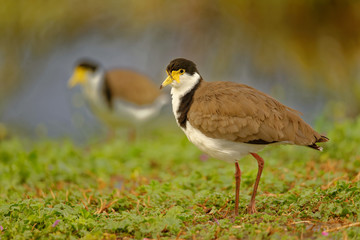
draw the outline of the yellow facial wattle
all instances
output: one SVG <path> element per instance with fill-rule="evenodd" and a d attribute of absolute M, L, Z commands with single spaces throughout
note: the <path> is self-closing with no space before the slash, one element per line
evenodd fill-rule
<path fill-rule="evenodd" d="M 182 69 L 178 69 L 180 70 L 172 71 L 171 73 L 167 72 L 168 77 L 165 80 L 160 87 L 161 88 L 162 88 L 170 84 L 175 80 L 178 83 L 180 83 L 180 76 L 186 72 Z"/>
<path fill-rule="evenodd" d="M 71 78 L 69 79 L 68 86 L 71 88 L 77 85 L 78 84 L 82 84 L 86 82 L 86 74 L 87 70 L 86 69 L 81 67 L 76 67 L 78 68 L 75 68 L 74 72 Z"/>

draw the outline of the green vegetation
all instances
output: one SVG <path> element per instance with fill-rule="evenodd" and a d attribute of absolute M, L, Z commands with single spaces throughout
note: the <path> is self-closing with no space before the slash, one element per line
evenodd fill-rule
<path fill-rule="evenodd" d="M 249 156 L 239 162 L 243 172 L 240 201 L 241 216 L 234 218 L 234 165 L 217 160 L 203 158 L 200 153 L 186 138 L 179 129 L 172 128 L 157 130 L 133 144 L 119 138 L 111 142 L 80 147 L 67 140 L 32 142 L 16 139 L 11 139 L 0 141 L 0 239 L 106 239 L 127 238 L 230 239 L 240 238 L 251 239 L 298 239 L 312 237 L 321 239 L 360 238 L 360 147 L 360 119 L 338 124 L 327 134 L 332 141 L 325 145 L 323 153 L 300 147 L 290 146 L 268 148 L 261 153 L 266 163 L 257 198 L 257 214 L 245 215 L 257 169 L 256 161 Z"/>

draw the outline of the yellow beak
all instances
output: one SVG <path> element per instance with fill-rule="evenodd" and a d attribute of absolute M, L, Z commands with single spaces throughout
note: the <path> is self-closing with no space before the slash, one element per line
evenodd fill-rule
<path fill-rule="evenodd" d="M 180 74 L 181 76 L 180 70 L 176 70 L 178 71 L 173 71 L 169 74 L 167 71 L 168 77 L 163 82 L 160 87 L 160 89 L 161 89 L 166 86 L 170 84 L 175 80 L 178 84 L 180 81 Z"/>
<path fill-rule="evenodd" d="M 77 85 L 78 84 L 82 84 L 86 82 L 86 70 L 84 68 L 78 67 L 74 70 L 74 72 L 71 78 L 69 79 L 68 86 L 69 87 L 71 88 Z"/>

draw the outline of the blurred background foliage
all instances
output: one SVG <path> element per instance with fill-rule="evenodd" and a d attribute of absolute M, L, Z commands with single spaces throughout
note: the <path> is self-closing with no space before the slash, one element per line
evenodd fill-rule
<path fill-rule="evenodd" d="M 30 63 L 40 60 L 45 61 L 54 51 L 88 35 L 95 35 L 115 41 L 135 42 L 150 35 L 148 50 L 156 48 L 156 53 L 152 50 L 150 58 L 155 58 L 151 70 L 156 72 L 157 81 L 161 82 L 166 64 L 174 57 L 187 57 L 193 59 L 198 65 L 203 66 L 200 70 L 210 80 L 224 79 L 242 81 L 241 71 L 247 70 L 254 79 L 259 79 L 260 84 L 273 86 L 278 85 L 286 92 L 286 86 L 290 84 L 308 92 L 305 96 L 323 95 L 330 115 L 337 113 L 343 117 L 356 117 L 360 111 L 360 1 L 344 0 L 277 0 L 273 1 L 261 0 L 257 1 L 247 0 L 215 0 L 177 1 L 155 0 L 140 1 L 110 0 L 101 1 L 93 0 L 66 0 L 58 1 L 36 0 L 2 0 L 0 8 L 0 99 L 0 122 L 7 100 L 14 96 L 22 84 L 31 84 L 36 78 L 30 78 L 25 70 Z M 32 65 L 31 70 L 39 73 L 42 67 Z M 161 61 L 157 61 L 156 54 L 162 56 Z M 73 56 L 74 61 L 83 56 Z M 143 56 L 149 54 L 142 51 Z"/>

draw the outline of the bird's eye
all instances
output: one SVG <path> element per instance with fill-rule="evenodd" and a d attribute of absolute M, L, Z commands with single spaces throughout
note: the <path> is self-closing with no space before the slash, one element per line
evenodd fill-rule
<path fill-rule="evenodd" d="M 181 75 L 182 74 L 185 72 L 182 68 L 180 71 Z"/>

